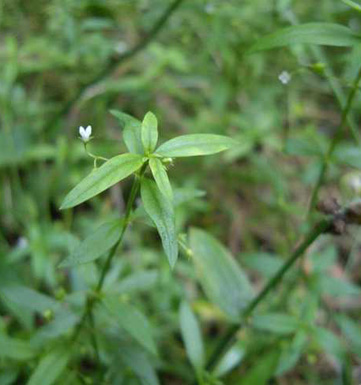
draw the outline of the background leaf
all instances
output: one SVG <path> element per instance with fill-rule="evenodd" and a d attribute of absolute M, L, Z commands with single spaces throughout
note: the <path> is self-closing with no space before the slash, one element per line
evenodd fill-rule
<path fill-rule="evenodd" d="M 196 317 L 193 312 L 188 303 L 184 301 L 181 305 L 179 311 L 179 315 L 180 325 L 182 336 L 186 349 L 187 355 L 194 368 L 197 370 L 199 370 L 203 368 L 205 360 L 204 355 L 204 350 L 202 337 L 200 328 Z"/>
<path fill-rule="evenodd" d="M 112 314 L 119 325 L 137 341 L 149 351 L 154 354 L 157 354 L 157 349 L 153 338 L 151 332 L 150 326 L 146 318 L 139 310 L 132 306 L 127 304 L 120 301 L 118 297 L 109 296 L 103 300 L 103 302 L 108 311 Z"/>
<path fill-rule="evenodd" d="M 251 47 L 250 52 L 254 52 L 296 44 L 312 44 L 334 46 L 341 46 L 345 47 L 360 44 L 361 40 L 361 37 L 353 32 L 347 27 L 338 24 L 326 23 L 307 23 L 305 24 L 289 27 L 279 30 L 274 33 L 264 37 L 259 40 Z"/>
<path fill-rule="evenodd" d="M 242 310 L 253 296 L 253 290 L 246 276 L 226 248 L 213 237 L 204 231 L 193 227 L 190 231 L 190 244 L 193 254 L 192 259 L 195 265 L 198 277 L 206 294 L 210 300 L 220 308 L 233 320 L 239 320 L 240 315 Z"/>
<path fill-rule="evenodd" d="M 97 259 L 106 253 L 117 241 L 119 239 L 122 225 L 122 219 L 118 219 L 110 222 L 105 223 L 98 228 L 80 243 L 75 249 L 58 267 L 73 267 L 81 264 L 88 263 Z"/>
<path fill-rule="evenodd" d="M 71 349 L 59 348 L 45 355 L 40 361 L 38 365 L 26 385 L 51 385 L 57 380 L 64 370 L 70 357 Z"/>

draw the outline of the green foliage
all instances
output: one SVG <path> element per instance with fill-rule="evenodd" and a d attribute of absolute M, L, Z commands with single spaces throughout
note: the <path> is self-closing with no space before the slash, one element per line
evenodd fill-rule
<path fill-rule="evenodd" d="M 203 342 L 201 333 L 199 325 L 195 315 L 187 302 L 182 302 L 179 313 L 180 319 L 180 327 L 188 358 L 191 362 L 195 369 L 199 371 L 199 370 L 203 369 L 205 362 Z"/>
<path fill-rule="evenodd" d="M 91 234 L 84 239 L 72 252 L 58 267 L 71 267 L 94 261 L 104 255 L 109 249 L 115 245 L 119 238 L 119 234 L 121 229 L 122 221 L 118 219 L 113 221 L 105 223 L 98 228 Z"/>
<path fill-rule="evenodd" d="M 156 150 L 156 154 L 165 157 L 187 157 L 214 154 L 226 150 L 237 144 L 233 139 L 219 135 L 205 134 L 195 134 L 191 135 L 180 136 L 164 143 Z"/>
<path fill-rule="evenodd" d="M 146 153 L 152 153 L 156 147 L 158 139 L 158 127 L 157 129 L 158 124 L 157 119 L 153 113 L 152 112 L 148 112 L 145 116 L 142 123 L 141 130 L 141 138 L 143 145 L 145 154 Z"/>
<path fill-rule="evenodd" d="M 71 354 L 71 350 L 62 347 L 54 350 L 45 355 L 40 361 L 38 365 L 26 385 L 49 385 L 54 384 L 64 370 L 66 366 Z"/>
<path fill-rule="evenodd" d="M 253 291 L 247 278 L 243 272 L 226 249 L 214 238 L 200 229 L 192 228 L 190 231 L 190 244 L 192 252 L 192 259 L 195 265 L 199 280 L 205 292 L 211 301 L 222 309 L 229 318 L 235 321 L 239 319 L 242 310 L 253 295 Z"/>
<path fill-rule="evenodd" d="M 312 44 L 345 47 L 360 44 L 361 40 L 361 36 L 353 33 L 351 29 L 341 25 L 326 23 L 307 23 L 302 25 L 285 28 L 280 30 L 275 33 L 261 39 L 254 45 L 252 47 L 250 51 L 253 52 L 296 44 Z"/>
<path fill-rule="evenodd" d="M 160 191 L 156 183 L 146 178 L 142 183 L 141 188 L 141 195 L 145 210 L 155 224 L 162 241 L 163 247 L 168 259 L 170 266 L 174 268 L 178 255 L 178 247 L 175 220 L 174 209 L 171 202 L 167 199 L 165 199 L 163 194 Z"/>
<path fill-rule="evenodd" d="M 100 167 L 94 170 L 83 180 L 79 184 L 73 188 L 65 198 L 61 206 L 61 209 L 65 209 L 73 207 L 93 197 L 107 189 L 133 173 L 141 167 L 143 163 L 143 157 L 135 154 L 123 154 L 115 157 L 105 163 Z"/>
<path fill-rule="evenodd" d="M 118 298 L 111 297 L 107 297 L 103 302 L 107 310 L 111 313 L 114 318 L 119 324 L 119 326 L 127 332 L 138 342 L 152 353 L 155 354 L 157 353 L 157 349 L 154 341 L 152 335 L 151 331 L 150 326 L 146 318 L 139 310 L 128 304 L 120 302 Z"/>
<path fill-rule="evenodd" d="M 359 2 L 351 0 L 311 2 L 282 0 L 249 2 L 210 0 L 99 1 L 90 0 L 2 1 L 0 9 L 0 385 L 36 384 L 73 385 L 169 385 L 356 384 L 361 349 L 360 308 L 360 225 L 358 200 L 361 196 L 360 111 L 361 94 Z M 92 127 L 91 138 L 79 138 L 78 126 Z"/>

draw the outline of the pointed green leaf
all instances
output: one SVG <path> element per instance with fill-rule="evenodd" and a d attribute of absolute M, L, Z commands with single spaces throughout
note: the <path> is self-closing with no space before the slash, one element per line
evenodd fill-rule
<path fill-rule="evenodd" d="M 105 163 L 100 168 L 95 169 L 76 186 L 71 190 L 65 198 L 60 209 L 64 209 L 73 207 L 93 197 L 107 189 L 133 173 L 143 165 L 143 157 L 140 155 L 127 153 L 120 155 L 114 157 Z"/>
<path fill-rule="evenodd" d="M 269 379 L 273 376 L 278 364 L 280 354 L 280 350 L 278 349 L 267 353 L 258 358 L 258 360 L 254 360 L 253 366 L 251 366 L 245 374 L 246 375 L 241 376 L 240 381 L 235 382 L 235 384 L 240 385 L 264 385 L 268 384 Z"/>
<path fill-rule="evenodd" d="M 193 261 L 195 265 L 198 277 L 206 294 L 211 301 L 224 311 L 229 318 L 236 321 L 239 319 L 242 310 L 253 296 L 253 290 L 246 276 L 227 249 L 214 238 L 201 229 L 192 228 L 190 232 L 190 244 L 193 254 Z"/>
<path fill-rule="evenodd" d="M 273 312 L 275 313 L 269 313 L 257 315 L 253 316 L 252 321 L 252 326 L 257 329 L 267 331 L 278 334 L 288 334 L 293 333 L 301 326 L 297 318 L 293 316 L 286 314 Z"/>
<path fill-rule="evenodd" d="M 174 209 L 172 205 L 163 195 L 159 190 L 155 182 L 148 179 L 143 179 L 141 187 L 141 195 L 145 210 L 155 224 L 162 241 L 163 247 L 171 267 L 173 268 L 176 262 L 178 255 L 178 248 L 176 231 L 175 226 L 175 220 Z"/>
<path fill-rule="evenodd" d="M 198 371 L 204 367 L 204 349 L 202 337 L 198 321 L 192 310 L 187 302 L 182 302 L 179 312 L 180 324 L 182 337 L 186 348 L 187 355 L 194 368 Z"/>
<path fill-rule="evenodd" d="M 308 23 L 300 25 L 284 28 L 260 39 L 252 46 L 249 52 L 255 52 L 285 46 L 304 43 L 309 44 L 332 46 L 352 46 L 361 42 L 361 36 L 356 34 L 350 29 L 342 25 L 329 23 L 319 23 Z"/>
<path fill-rule="evenodd" d="M 120 301 L 118 297 L 109 296 L 102 301 L 108 311 L 113 315 L 121 327 L 128 333 L 137 341 L 144 347 L 154 354 L 157 354 L 157 350 L 151 331 L 150 326 L 147 319 L 139 310 L 132 306 L 127 304 Z"/>
<path fill-rule="evenodd" d="M 122 220 L 118 219 L 117 220 L 105 223 L 98 228 L 93 232 L 75 248 L 71 255 L 66 258 L 58 267 L 73 267 L 82 264 L 94 261 L 106 253 L 119 239 L 122 225 Z"/>
<path fill-rule="evenodd" d="M 70 358 L 71 350 L 64 348 L 59 348 L 52 351 L 43 357 L 28 381 L 26 385 L 50 385 L 54 383 L 60 376 L 65 369 L 68 361 Z"/>
<path fill-rule="evenodd" d="M 111 114 L 116 117 L 119 121 L 123 128 L 123 139 L 127 148 L 130 153 L 144 154 L 143 146 L 141 138 L 141 131 L 142 123 L 137 119 L 127 114 L 120 111 L 110 110 Z"/>
<path fill-rule="evenodd" d="M 145 352 L 136 346 L 132 345 L 133 346 L 122 345 L 119 350 L 119 354 L 122 361 L 133 370 L 142 385 L 159 385 L 159 382 L 156 371 L 154 367 Z M 116 365 L 119 365 L 118 360 Z"/>
<path fill-rule="evenodd" d="M 341 1 L 355 10 L 359 12 L 361 12 L 361 5 L 351 0 L 343 0 Z"/>
<path fill-rule="evenodd" d="M 54 310 L 60 306 L 60 303 L 51 297 L 28 287 L 14 284 L 14 285 L 5 286 L 1 287 L 1 295 L 5 297 L 9 301 L 23 308 L 29 309 L 33 312 L 39 312 L 41 313 L 47 310 Z"/>
<path fill-rule="evenodd" d="M 0 334 L 0 358 L 10 358 L 16 360 L 29 360 L 35 356 L 37 352 L 34 347 L 29 344 L 29 342 L 18 339 L 11 338 Z"/>
<path fill-rule="evenodd" d="M 210 134 L 193 134 L 176 137 L 164 143 L 156 150 L 156 154 L 165 157 L 184 157 L 206 155 L 214 154 L 228 149 L 236 145 L 238 143 L 231 138 L 225 136 Z"/>
<path fill-rule="evenodd" d="M 159 189 L 164 195 L 166 197 L 171 201 L 173 200 L 173 195 L 172 188 L 165 167 L 159 158 L 151 158 L 149 162 L 149 165 L 152 172 L 154 178 Z"/>
<path fill-rule="evenodd" d="M 158 130 L 157 128 L 158 124 L 156 116 L 151 112 L 148 112 L 145 116 L 142 123 L 141 130 L 141 138 L 143 145 L 145 153 L 152 153 L 154 150 L 157 144 L 158 138 Z"/>

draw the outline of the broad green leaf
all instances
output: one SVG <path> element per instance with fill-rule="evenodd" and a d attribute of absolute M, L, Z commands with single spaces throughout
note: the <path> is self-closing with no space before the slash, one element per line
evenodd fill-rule
<path fill-rule="evenodd" d="M 246 276 L 227 249 L 213 237 L 200 229 L 192 228 L 190 231 L 190 244 L 193 254 L 193 259 L 200 282 L 206 294 L 211 301 L 224 311 L 229 318 L 236 321 L 239 320 L 242 310 L 253 296 L 253 290 Z"/>
<path fill-rule="evenodd" d="M 267 331 L 278 334 L 288 334 L 293 333 L 300 327 L 298 320 L 293 316 L 281 313 L 266 313 L 268 314 L 257 315 L 253 316 L 252 321 L 252 326 L 257 329 Z"/>
<path fill-rule="evenodd" d="M 165 157 L 184 157 L 206 155 L 214 154 L 228 149 L 238 144 L 233 139 L 225 136 L 210 134 L 192 134 L 177 137 L 164 143 L 156 150 L 156 154 Z"/>
<path fill-rule="evenodd" d="M 0 385 L 10 385 L 15 384 L 16 378 L 18 377 L 18 373 L 20 369 L 21 368 L 17 369 L 13 368 L 12 369 L 4 370 L 0 373 Z"/>
<path fill-rule="evenodd" d="M 241 259 L 245 266 L 246 267 L 256 271 L 266 278 L 271 278 L 280 269 L 284 262 L 282 258 L 278 256 L 271 253 L 261 252 L 255 252 L 253 253 L 246 253 L 241 255 Z"/>
<path fill-rule="evenodd" d="M 282 349 L 282 352 L 278 363 L 278 367 L 275 375 L 282 375 L 290 370 L 296 365 L 300 358 L 305 348 L 307 343 L 308 334 L 305 330 L 300 330 L 294 337 L 286 347 Z"/>
<path fill-rule="evenodd" d="M 278 349 L 265 354 L 259 357 L 248 370 L 245 375 L 242 376 L 240 381 L 234 384 L 241 385 L 264 385 L 268 384 L 269 379 L 272 377 L 277 367 L 278 362 L 280 353 Z"/>
<path fill-rule="evenodd" d="M 359 169 L 361 169 L 361 151 L 359 147 L 349 145 L 341 144 L 335 149 L 335 150 L 333 154 L 332 159 L 336 164 L 345 164 L 345 165 Z"/>
<path fill-rule="evenodd" d="M 355 10 L 359 12 L 361 12 L 361 5 L 351 0 L 343 0 L 341 1 Z"/>
<path fill-rule="evenodd" d="M 197 370 L 201 370 L 204 366 L 204 350 L 202 337 L 201 332 L 198 321 L 192 310 L 187 302 L 183 302 L 180 307 L 179 313 L 181 333 L 185 346 L 188 357 L 193 366 Z"/>
<path fill-rule="evenodd" d="M 346 338 L 348 340 L 349 344 L 356 355 L 357 354 L 361 358 L 361 327 L 360 323 L 353 320 L 345 315 L 338 315 L 336 320 L 343 334 Z"/>
<path fill-rule="evenodd" d="M 313 332 L 313 336 L 318 344 L 326 354 L 330 355 L 337 359 L 341 360 L 345 353 L 344 348 L 340 339 L 338 336 L 329 330 L 321 327 L 316 327 Z"/>
<path fill-rule="evenodd" d="M 143 179 L 141 187 L 141 195 L 145 210 L 155 224 L 162 241 L 163 247 L 168 259 L 170 266 L 173 268 L 176 262 L 178 255 L 178 247 L 176 230 L 175 225 L 175 220 L 174 209 L 172 205 L 163 195 L 159 190 L 155 182 L 148 179 Z"/>
<path fill-rule="evenodd" d="M 105 163 L 100 167 L 94 170 L 75 187 L 71 190 L 65 198 L 60 209 L 64 209 L 73 207 L 91 198 L 107 189 L 133 173 L 141 167 L 143 163 L 143 157 L 140 155 L 127 153 L 120 155 L 114 157 Z"/>
<path fill-rule="evenodd" d="M 142 385 L 159 385 L 159 381 L 155 370 L 150 361 L 145 353 L 135 346 L 124 346 L 122 345 L 118 351 L 120 355 L 122 361 L 133 370 L 136 375 L 139 379 Z M 116 364 L 119 365 L 119 363 Z"/>
<path fill-rule="evenodd" d="M 307 44 L 311 44 L 331 46 L 352 46 L 361 43 L 361 37 L 357 35 L 350 29 L 342 25 L 329 23 L 319 23 L 315 22 L 284 28 L 260 39 L 252 46 L 249 52 L 253 52 L 267 50 L 274 48 L 303 43 Z"/>
<path fill-rule="evenodd" d="M 140 154 L 144 154 L 144 151 L 141 136 L 141 131 L 142 123 L 137 119 L 125 113 L 114 110 L 110 110 L 111 114 L 115 116 L 119 121 L 123 128 L 123 139 L 127 148 L 130 153 Z"/>
<path fill-rule="evenodd" d="M 38 312 L 42 313 L 47 310 L 54 310 L 61 305 L 57 301 L 50 297 L 33 289 L 24 286 L 18 285 L 10 285 L 8 286 L 1 287 L 1 294 L 9 301 L 24 308 L 28 309 L 34 312 Z"/>
<path fill-rule="evenodd" d="M 73 313 L 69 310 L 65 308 L 60 311 L 55 313 L 54 318 L 50 322 L 39 328 L 33 337 L 31 341 L 34 345 L 39 346 L 43 345 L 49 342 L 49 340 L 54 339 L 60 336 L 65 334 L 68 330 L 75 326 L 78 321 L 79 317 Z"/>
<path fill-rule="evenodd" d="M 54 383 L 60 376 L 65 369 L 68 361 L 70 360 L 71 350 L 63 347 L 52 351 L 43 357 L 41 360 L 26 385 L 50 385 Z"/>
<path fill-rule="evenodd" d="M 151 331 L 150 326 L 147 319 L 139 310 L 132 306 L 127 304 L 120 301 L 118 297 L 109 296 L 103 300 L 103 303 L 107 309 L 115 318 L 120 326 L 144 347 L 152 353 L 157 355 L 157 350 Z"/>
<path fill-rule="evenodd" d="M 149 162 L 149 165 L 152 172 L 153 176 L 160 191 L 166 197 L 171 201 L 173 200 L 173 195 L 172 188 L 165 167 L 159 158 L 151 158 Z"/>
<path fill-rule="evenodd" d="M 241 363 L 246 354 L 246 350 L 244 346 L 243 346 L 238 342 L 227 351 L 221 359 L 215 368 L 213 374 L 217 377 L 222 377 Z"/>
<path fill-rule="evenodd" d="M 157 282 L 159 274 L 156 270 L 146 270 L 142 271 L 136 272 L 124 278 L 119 282 L 109 288 L 109 292 L 116 293 L 132 293 L 140 291 L 146 291 L 151 289 Z"/>
<path fill-rule="evenodd" d="M 37 352 L 34 347 L 29 344 L 29 342 L 18 339 L 11 338 L 0 334 L 0 358 L 10 358 L 16 360 L 29 360 L 35 356 Z"/>
<path fill-rule="evenodd" d="M 158 138 L 158 127 L 157 129 L 158 124 L 156 116 L 151 112 L 148 112 L 145 116 L 142 123 L 141 130 L 141 138 L 143 145 L 145 154 L 146 153 L 152 153 L 154 150 L 157 144 Z"/>
<path fill-rule="evenodd" d="M 117 220 L 105 223 L 98 228 L 76 247 L 72 254 L 65 259 L 58 267 L 71 267 L 94 261 L 106 253 L 119 239 L 122 225 L 122 220 L 118 219 Z"/>

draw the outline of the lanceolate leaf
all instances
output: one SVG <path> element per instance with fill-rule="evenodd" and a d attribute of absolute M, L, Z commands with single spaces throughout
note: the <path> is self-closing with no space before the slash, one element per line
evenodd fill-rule
<path fill-rule="evenodd" d="M 225 136 L 210 134 L 192 134 L 177 137 L 164 143 L 156 150 L 156 154 L 166 157 L 184 157 L 206 155 L 214 154 L 229 149 L 238 143 L 230 138 Z"/>
<path fill-rule="evenodd" d="M 61 209 L 71 208 L 93 197 L 130 175 L 142 166 L 143 162 L 143 156 L 129 153 L 115 156 L 100 167 L 94 170 L 74 188 L 69 193 L 65 198 L 61 207 Z"/>
<path fill-rule="evenodd" d="M 151 218 L 155 224 L 162 241 L 163 247 L 171 267 L 173 268 L 176 262 L 178 255 L 178 248 L 176 231 L 175 226 L 175 221 L 174 210 L 171 202 L 164 198 L 163 194 L 159 190 L 155 182 L 148 179 L 144 179 L 141 188 L 141 195 L 145 210 Z"/>
<path fill-rule="evenodd" d="M 143 350 L 133 345 L 126 346 L 122 345 L 119 349 L 119 353 L 121 361 L 122 361 L 133 370 L 142 385 L 159 385 L 159 381 L 154 367 L 148 357 Z M 117 366 L 119 369 L 119 362 L 117 356 Z"/>
<path fill-rule="evenodd" d="M 37 351 L 31 346 L 29 342 L 17 339 L 10 338 L 4 335 L 0 335 L 0 358 L 10 358 L 16 360 L 28 360 L 32 358 L 36 355 Z"/>
<path fill-rule="evenodd" d="M 52 351 L 43 357 L 28 381 L 26 385 L 49 385 L 53 384 L 57 380 L 64 370 L 70 357 L 71 349 L 59 348 Z"/>
<path fill-rule="evenodd" d="M 257 41 L 251 48 L 249 52 L 255 52 L 290 45 L 304 43 L 331 46 L 352 46 L 361 43 L 361 36 L 354 33 L 347 27 L 341 25 L 329 23 L 308 23 L 305 24 L 289 27 L 279 30 L 274 33 L 264 37 Z"/>
<path fill-rule="evenodd" d="M 145 153 L 149 153 L 153 152 L 156 146 L 158 139 L 158 131 L 157 126 L 158 124 L 156 116 L 151 112 L 148 112 L 145 116 L 143 122 L 142 121 L 141 134 L 141 138 L 143 145 Z"/>
<path fill-rule="evenodd" d="M 199 229 L 192 228 L 190 232 L 190 244 L 193 254 L 193 258 L 199 279 L 206 294 L 212 302 L 218 306 L 233 320 L 238 320 L 242 310 L 253 295 L 253 291 L 247 278 L 237 263 L 227 250 L 214 238 L 205 232 Z"/>
<path fill-rule="evenodd" d="M 117 241 L 119 239 L 122 225 L 122 219 L 117 219 L 117 220 L 106 223 L 102 225 L 81 242 L 75 249 L 70 256 L 68 256 L 58 267 L 71 267 L 90 262 L 96 260 L 109 250 Z"/>
<path fill-rule="evenodd" d="M 204 350 L 201 332 L 198 322 L 192 310 L 187 302 L 183 302 L 180 308 L 179 314 L 180 320 L 180 325 L 182 336 L 186 349 L 187 355 L 193 366 L 197 370 L 203 369 L 204 363 Z"/>
<path fill-rule="evenodd" d="M 141 138 L 141 131 L 142 123 L 137 119 L 125 113 L 114 110 L 109 111 L 118 119 L 120 123 L 123 127 L 123 139 L 127 148 L 130 153 L 144 154 L 144 151 Z"/>
<path fill-rule="evenodd" d="M 268 384 L 269 379 L 273 376 L 278 364 L 280 353 L 280 349 L 278 349 L 267 353 L 263 355 L 253 362 L 251 367 L 246 371 L 245 375 L 241 376 L 240 381 L 235 382 L 235 385 L 264 385 Z"/>
<path fill-rule="evenodd" d="M 147 319 L 139 310 L 132 306 L 122 302 L 116 297 L 111 296 L 103 300 L 103 302 L 108 311 L 114 316 L 120 326 L 144 347 L 154 354 L 157 354 L 156 346 L 152 336 L 150 326 Z"/>
<path fill-rule="evenodd" d="M 156 158 L 151 158 L 149 162 L 149 165 L 151 169 L 154 178 L 159 189 L 164 195 L 166 197 L 170 200 L 174 199 L 173 198 L 173 194 L 171 185 L 164 165 L 163 164 L 160 159 Z"/>

